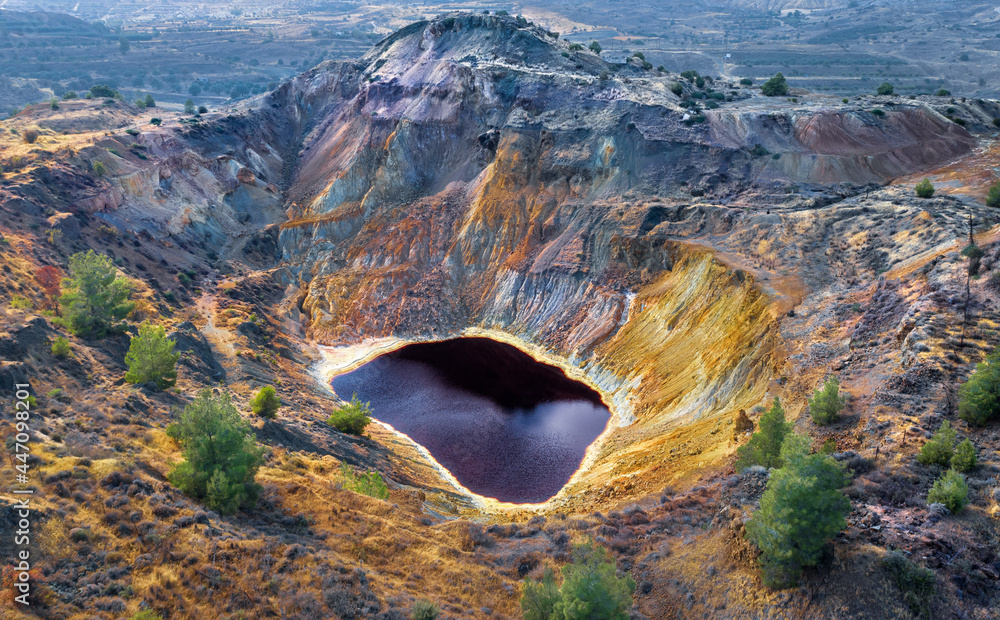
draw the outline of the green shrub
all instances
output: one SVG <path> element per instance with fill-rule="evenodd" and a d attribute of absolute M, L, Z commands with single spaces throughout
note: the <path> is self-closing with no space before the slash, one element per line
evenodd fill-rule
<path fill-rule="evenodd" d="M 147 94 L 144 99 L 144 105 L 148 108 L 156 107 L 156 102 L 151 94 Z"/>
<path fill-rule="evenodd" d="M 967 504 L 968 488 L 963 475 L 950 468 L 935 481 L 928 495 L 928 503 L 941 503 L 953 513 L 960 513 Z"/>
<path fill-rule="evenodd" d="M 437 605 L 427 600 L 417 600 L 414 604 L 411 610 L 411 615 L 413 620 L 435 620 L 439 614 L 439 609 Z"/>
<path fill-rule="evenodd" d="M 987 206 L 994 207 L 1000 207 L 1000 180 L 989 187 L 987 194 L 987 197 L 985 201 Z"/>
<path fill-rule="evenodd" d="M 542 578 L 537 581 L 527 578 L 523 581 L 521 590 L 522 594 L 520 603 L 524 620 L 547 620 L 559 618 L 555 614 L 555 607 L 560 598 L 559 586 L 555 582 L 555 574 L 551 568 L 546 567 Z"/>
<path fill-rule="evenodd" d="M 348 490 L 382 500 L 389 498 L 389 492 L 388 488 L 380 474 L 375 471 L 370 471 L 363 473 L 356 473 L 353 467 L 342 461 L 340 471 L 343 487 Z"/>
<path fill-rule="evenodd" d="M 94 161 L 92 165 L 92 169 L 95 175 L 99 177 L 103 177 L 106 173 L 106 167 L 103 162 L 98 161 Z"/>
<path fill-rule="evenodd" d="M 208 112 L 208 108 L 204 105 L 200 105 L 197 110 L 199 114 L 204 114 Z"/>
<path fill-rule="evenodd" d="M 281 404 L 282 403 L 273 386 L 265 386 L 260 389 L 250 403 L 252 412 L 259 416 L 269 419 L 274 419 Z"/>
<path fill-rule="evenodd" d="M 327 423 L 341 432 L 360 436 L 371 421 L 369 403 L 362 403 L 354 393 L 350 402 L 335 410 L 328 419 Z"/>
<path fill-rule="evenodd" d="M 782 445 L 792 425 L 785 422 L 785 414 L 779 399 L 775 397 L 772 407 L 761 416 L 759 423 L 760 430 L 753 434 L 747 444 L 737 449 L 738 458 L 735 465 L 736 469 L 740 471 L 754 465 L 766 467 L 780 467 L 782 463 L 780 455 Z"/>
<path fill-rule="evenodd" d="M 118 276 L 115 266 L 108 257 L 89 250 L 71 256 L 69 262 L 69 277 L 63 281 L 63 291 L 59 298 L 59 303 L 62 309 L 62 321 L 74 334 L 88 338 L 99 338 L 122 329 L 122 322 L 135 306 L 129 299 L 132 293 L 132 287 L 128 280 Z"/>
<path fill-rule="evenodd" d="M 91 98 L 115 98 L 120 96 L 120 93 L 107 85 L 93 85 L 90 89 Z"/>
<path fill-rule="evenodd" d="M 826 381 L 822 390 L 817 389 L 812 398 L 808 401 L 810 414 L 815 422 L 820 425 L 826 425 L 836 421 L 845 404 L 845 399 L 839 395 L 839 383 L 837 377 L 830 377 Z"/>
<path fill-rule="evenodd" d="M 67 338 L 59 336 L 55 338 L 51 347 L 51 353 L 58 358 L 68 358 L 71 354 L 71 345 Z"/>
<path fill-rule="evenodd" d="M 746 87 L 752 86 L 754 82 L 753 79 L 749 78 L 743 78 L 738 82 L 743 86 L 748 86 Z"/>
<path fill-rule="evenodd" d="M 944 89 L 943 88 L 936 91 L 935 95 L 938 96 L 950 96 L 951 94 L 950 90 Z"/>
<path fill-rule="evenodd" d="M 875 108 L 871 110 L 872 114 L 880 118 L 885 116 L 885 111 L 879 108 Z"/>
<path fill-rule="evenodd" d="M 969 260 L 968 265 L 968 272 L 970 276 L 978 275 L 981 261 L 985 253 L 981 248 L 974 244 L 969 244 L 962 250 L 961 255 L 965 257 Z"/>
<path fill-rule="evenodd" d="M 70 535 L 71 540 L 75 542 L 86 542 L 90 540 L 90 531 L 85 528 L 74 528 Z"/>
<path fill-rule="evenodd" d="M 159 614 L 151 610 L 142 610 L 131 616 L 130 620 L 162 620 L 162 616 Z"/>
<path fill-rule="evenodd" d="M 589 48 L 593 53 L 598 54 L 602 53 L 602 47 L 599 42 L 595 40 L 590 43 Z"/>
<path fill-rule="evenodd" d="M 10 302 L 10 307 L 14 309 L 21 310 L 31 310 L 34 306 L 34 305 L 29 298 L 19 295 L 13 295 Z"/>
<path fill-rule="evenodd" d="M 569 46 L 569 50 L 572 51 L 579 51 L 584 49 L 584 45 L 577 43 L 571 43 Z"/>
<path fill-rule="evenodd" d="M 773 77 L 768 80 L 762 85 L 761 90 L 762 94 L 769 97 L 780 96 L 784 96 L 788 94 L 788 89 L 787 82 L 783 74 L 779 72 Z"/>
<path fill-rule="evenodd" d="M 264 449 L 256 444 L 252 431 L 233 405 L 228 394 L 216 396 L 207 388 L 179 415 L 179 419 L 167 426 L 167 434 L 181 445 L 185 460 L 175 466 L 167 477 L 171 482 L 189 496 L 204 500 L 207 506 L 224 514 L 235 511 L 239 507 L 253 506 L 260 491 L 254 477 L 263 461 Z"/>
<path fill-rule="evenodd" d="M 162 123 L 162 119 L 158 118 L 159 117 L 155 117 L 150 119 L 150 123 L 155 126 L 160 126 Z"/>
<path fill-rule="evenodd" d="M 894 95 L 894 87 L 891 83 L 883 82 L 877 89 L 877 95 Z"/>
<path fill-rule="evenodd" d="M 76 99 L 78 96 L 77 92 L 72 90 L 67 90 L 62 96 L 63 100 L 69 100 Z"/>
<path fill-rule="evenodd" d="M 670 87 L 671 92 L 680 97 L 683 93 L 683 86 L 678 82 L 674 82 Z"/>
<path fill-rule="evenodd" d="M 184 103 L 184 114 L 193 114 L 195 110 L 194 102 L 189 98 Z"/>
<path fill-rule="evenodd" d="M 971 425 L 982 426 L 1000 417 L 1000 349 L 995 349 L 984 362 L 977 364 L 976 370 L 959 390 L 959 417 Z"/>
<path fill-rule="evenodd" d="M 895 550 L 888 553 L 881 561 L 881 565 L 891 576 L 903 594 L 904 600 L 910 608 L 911 612 L 923 618 L 930 618 L 930 601 L 935 589 L 936 576 L 933 570 L 923 567 L 907 558 L 902 552 Z"/>
<path fill-rule="evenodd" d="M 969 472 L 975 468 L 977 463 L 977 456 L 975 447 L 968 438 L 967 438 L 957 445 L 951 460 L 951 467 L 957 471 L 965 473 Z"/>
<path fill-rule="evenodd" d="M 54 97 L 52 97 L 50 101 L 50 109 L 55 110 L 59 109 L 59 102 L 58 98 Z"/>
<path fill-rule="evenodd" d="M 763 581 L 770 587 L 786 587 L 792 585 L 799 577 L 802 567 L 815 565 L 820 561 L 824 547 L 835 534 L 846 527 L 845 515 L 851 510 L 850 500 L 840 491 L 849 482 L 844 466 L 826 454 L 809 454 L 809 437 L 789 433 L 782 446 L 781 458 L 785 465 L 772 473 L 760 502 L 760 508 L 746 525 L 747 536 L 762 552 Z"/>
<path fill-rule="evenodd" d="M 935 464 L 948 467 L 951 461 L 953 455 L 956 438 L 955 430 L 951 428 L 950 423 L 946 420 L 942 424 L 934 436 L 923 445 L 920 452 L 917 457 L 918 462 L 926 465 Z"/>
<path fill-rule="evenodd" d="M 527 577 L 522 585 L 521 606 L 524 620 L 584 620 L 591 619 L 612 620 L 627 620 L 636 583 L 628 574 L 618 577 L 615 562 L 606 549 L 589 540 L 582 544 L 574 545 L 572 552 L 573 561 L 562 569 L 563 581 L 561 586 L 556 587 L 554 573 L 550 568 L 545 570 L 542 580 L 536 582 Z"/>
<path fill-rule="evenodd" d="M 175 366 L 181 354 L 173 352 L 175 341 L 167 338 L 163 327 L 153 325 L 147 321 L 140 325 L 137 337 L 131 339 L 129 350 L 124 359 L 129 368 L 125 376 L 126 382 L 133 384 L 153 383 L 160 390 L 175 386 L 177 374 Z"/>
<path fill-rule="evenodd" d="M 925 178 L 915 186 L 916 195 L 921 198 L 930 198 L 934 195 L 935 189 L 932 183 L 926 178 Z"/>

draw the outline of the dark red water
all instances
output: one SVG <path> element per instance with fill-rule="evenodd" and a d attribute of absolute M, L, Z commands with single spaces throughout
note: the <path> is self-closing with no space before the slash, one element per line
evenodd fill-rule
<path fill-rule="evenodd" d="M 333 378 L 332 387 L 342 398 L 349 399 L 353 393 L 371 404 L 372 414 L 422 445 L 467 488 L 478 494 L 508 502 L 525 503 L 542 502 L 556 494 L 579 466 L 586 449 L 604 429 L 611 415 L 597 393 L 584 384 L 567 378 L 559 368 L 539 362 L 512 346 L 484 338 L 462 338 L 440 342 L 415 344 L 379 357 L 353 371 Z"/>

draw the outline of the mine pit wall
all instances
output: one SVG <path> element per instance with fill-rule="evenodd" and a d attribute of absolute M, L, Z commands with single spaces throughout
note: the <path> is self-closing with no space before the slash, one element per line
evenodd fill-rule
<path fill-rule="evenodd" d="M 926 106 L 891 106 L 881 118 L 869 111 L 855 110 L 788 111 L 783 113 L 710 111 L 707 115 L 709 128 L 707 136 L 709 143 L 729 149 L 747 148 L 751 145 L 760 145 L 776 156 L 763 156 L 758 162 L 760 179 L 816 183 L 836 183 L 848 181 L 858 184 L 887 182 L 895 178 L 948 163 L 970 152 L 977 140 L 965 129 Z"/>
<path fill-rule="evenodd" d="M 567 277 L 545 277 L 507 273 L 500 277 L 487 310 L 477 318 L 477 325 L 514 336 L 583 371 L 589 383 L 597 387 L 613 407 L 613 421 L 579 472 L 559 495 L 581 495 L 596 487 L 623 482 L 640 491 L 644 486 L 631 478 L 650 478 L 652 466 L 665 461 L 671 447 L 667 432 L 685 425 L 716 426 L 717 419 L 761 402 L 778 367 L 780 352 L 770 303 L 746 273 L 728 270 L 707 252 L 682 244 L 669 244 L 674 266 L 631 295 L 612 292 L 594 283 Z M 730 453 L 728 428 L 702 449 L 706 457 Z M 664 471 L 648 480 L 652 487 L 665 484 L 672 474 Z"/>
<path fill-rule="evenodd" d="M 585 149 L 569 136 L 539 130 L 507 130 L 499 137 L 495 154 L 456 149 L 454 135 L 438 126 L 363 124 L 356 120 L 317 131 L 298 177 L 303 186 L 289 193 L 316 191 L 282 226 L 279 242 L 285 263 L 299 282 L 301 310 L 309 317 L 310 336 L 328 345 L 353 345 L 384 337 L 417 342 L 474 334 L 490 335 L 570 370 L 601 391 L 613 410 L 612 424 L 588 453 L 582 469 L 549 505 L 580 500 L 595 488 L 622 483 L 626 497 L 659 491 L 675 474 L 673 466 L 660 468 L 673 448 L 667 432 L 686 425 L 703 434 L 700 461 L 716 462 L 731 450 L 728 432 L 719 432 L 720 419 L 761 402 L 777 364 L 772 311 L 749 275 L 727 269 L 707 251 L 650 233 L 640 222 L 628 223 L 625 211 L 643 207 L 600 198 L 619 195 L 635 178 L 628 170 L 645 168 L 613 139 L 596 139 Z M 403 191 L 417 179 L 441 179 L 440 160 L 459 175 L 448 183 L 422 184 L 420 196 Z M 648 224 L 653 226 L 673 216 L 665 211 Z M 319 189 L 314 183 L 325 177 L 329 184 Z M 456 143 L 476 144 L 473 135 Z"/>

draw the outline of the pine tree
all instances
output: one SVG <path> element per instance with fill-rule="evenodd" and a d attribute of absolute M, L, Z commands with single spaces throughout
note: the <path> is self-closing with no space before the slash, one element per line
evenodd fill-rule
<path fill-rule="evenodd" d="M 168 426 L 167 434 L 181 445 L 185 460 L 174 467 L 168 476 L 170 481 L 189 496 L 206 500 L 206 506 L 223 513 L 235 511 L 237 507 L 253 506 L 259 493 L 259 486 L 255 481 L 256 474 L 263 461 L 264 449 L 256 444 L 251 430 L 233 405 L 228 394 L 217 396 L 207 389 L 202 391 L 194 401 L 186 407 L 177 420 Z"/>
<path fill-rule="evenodd" d="M 953 455 L 956 438 L 956 433 L 951 427 L 949 422 L 946 419 L 941 425 L 935 435 L 923 445 L 920 452 L 917 457 L 918 462 L 926 465 L 935 464 L 948 467 L 951 461 Z"/>
<path fill-rule="evenodd" d="M 1000 348 L 993 351 L 984 362 L 978 364 L 975 371 L 964 385 L 960 388 L 959 415 L 966 422 L 973 425 L 982 426 L 1000 417 Z"/>
<path fill-rule="evenodd" d="M 573 561 L 562 569 L 563 583 L 557 587 L 552 569 L 546 570 L 541 580 L 536 582 L 528 578 L 523 582 L 521 604 L 524 620 L 628 620 L 636 582 L 628 575 L 618 576 L 614 560 L 604 548 L 589 540 L 572 548 Z"/>
<path fill-rule="evenodd" d="M 839 395 L 839 380 L 835 377 L 830 377 L 826 381 L 822 390 L 817 389 L 812 398 L 808 401 L 810 414 L 816 423 L 822 425 L 830 424 L 836 420 L 845 403 L 845 399 Z"/>
<path fill-rule="evenodd" d="M 333 412 L 326 422 L 341 432 L 360 436 L 371 421 L 370 414 L 370 407 L 369 403 L 363 402 L 354 393 L 350 402 L 333 411 Z"/>
<path fill-rule="evenodd" d="M 968 438 L 958 444 L 951 459 L 951 467 L 957 471 L 965 473 L 969 472 L 975 468 L 977 463 L 977 456 L 975 447 Z"/>
<path fill-rule="evenodd" d="M 251 410 L 259 416 L 269 419 L 274 419 L 281 404 L 281 400 L 272 386 L 265 386 L 259 391 L 251 401 Z"/>
<path fill-rule="evenodd" d="M 762 85 L 761 90 L 762 94 L 769 97 L 778 96 L 784 96 L 788 94 L 788 88 L 786 78 L 780 72 L 768 80 Z"/>
<path fill-rule="evenodd" d="M 916 184 L 915 189 L 916 195 L 921 198 L 930 198 L 935 194 L 935 189 L 932 183 L 926 177 L 923 180 Z"/>
<path fill-rule="evenodd" d="M 748 443 L 737 450 L 738 458 L 735 467 L 740 471 L 754 465 L 758 465 L 769 468 L 781 466 L 781 446 L 792 425 L 785 422 L 785 413 L 779 400 L 776 396 L 771 408 L 761 416 L 759 423 L 760 430 L 752 435 Z"/>
<path fill-rule="evenodd" d="M 549 620 L 553 617 L 555 606 L 559 599 L 559 588 L 555 581 L 555 576 L 552 568 L 545 568 L 542 579 L 537 582 L 527 577 L 522 585 L 521 607 L 524 620 Z"/>
<path fill-rule="evenodd" d="M 125 376 L 126 382 L 134 384 L 154 383 L 159 389 L 171 388 L 176 382 L 177 373 L 175 366 L 181 354 L 173 352 L 175 341 L 166 338 L 163 326 L 155 326 L 146 321 L 139 326 L 138 336 L 132 339 L 129 350 L 125 357 L 125 361 L 129 368 Z"/>
<path fill-rule="evenodd" d="M 850 500 L 840 491 L 849 482 L 844 466 L 826 454 L 809 454 L 809 437 L 789 433 L 782 446 L 781 457 L 785 465 L 772 473 L 760 502 L 760 508 L 746 525 L 747 537 L 761 550 L 765 584 L 772 586 L 789 586 L 797 579 L 802 567 L 817 564 L 821 558 L 823 549 L 835 534 L 846 527 L 845 515 L 851 510 Z"/>
<path fill-rule="evenodd" d="M 1000 207 L 1000 181 L 997 181 L 989 187 L 986 200 L 985 201 L 986 205 L 992 207 Z"/>
<path fill-rule="evenodd" d="M 939 503 L 947 507 L 950 512 L 955 513 L 961 512 L 967 504 L 968 488 L 963 475 L 951 469 L 943 473 L 939 479 L 935 481 L 928 495 L 928 503 Z"/>
<path fill-rule="evenodd" d="M 233 514 L 239 509 L 240 492 L 228 478 L 222 470 L 216 470 L 206 485 L 206 493 L 205 504 L 222 514 Z"/>
<path fill-rule="evenodd" d="M 70 277 L 63 281 L 63 292 L 58 300 L 63 310 L 63 322 L 74 334 L 88 338 L 99 338 L 122 329 L 122 320 L 130 313 L 134 306 L 129 300 L 133 289 L 128 280 L 118 276 L 116 268 L 108 257 L 89 250 L 86 254 L 78 253 L 71 256 L 69 264 Z"/>

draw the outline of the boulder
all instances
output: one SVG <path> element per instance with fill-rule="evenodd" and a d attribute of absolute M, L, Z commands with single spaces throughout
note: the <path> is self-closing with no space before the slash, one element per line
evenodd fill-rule
<path fill-rule="evenodd" d="M 740 409 L 734 416 L 734 427 L 733 434 L 735 439 L 740 435 L 748 432 L 752 432 L 754 428 L 754 423 L 747 415 L 744 409 Z"/>

